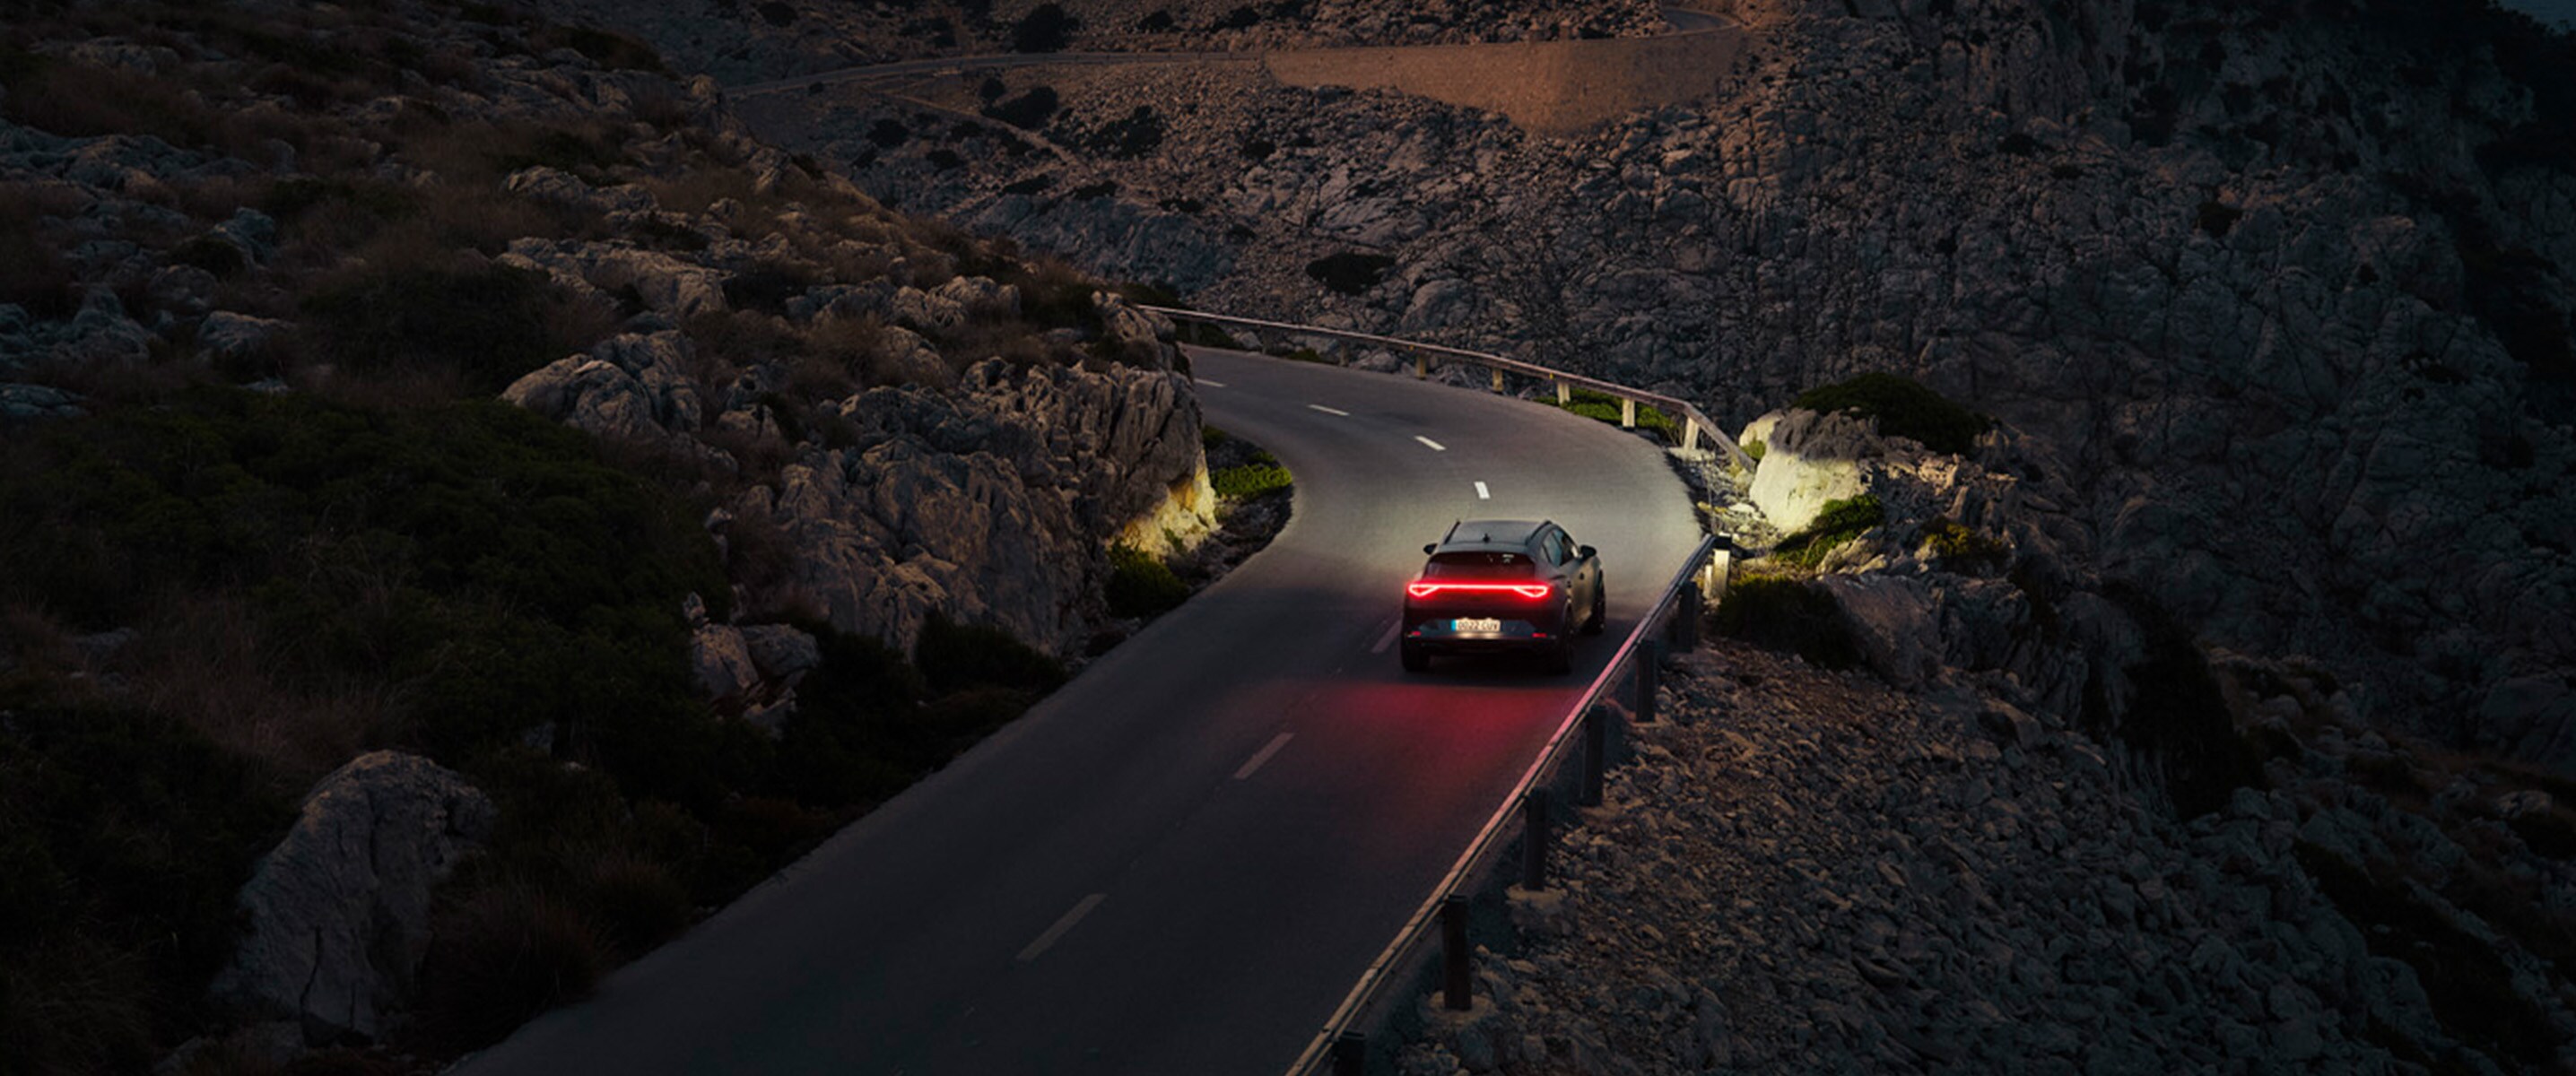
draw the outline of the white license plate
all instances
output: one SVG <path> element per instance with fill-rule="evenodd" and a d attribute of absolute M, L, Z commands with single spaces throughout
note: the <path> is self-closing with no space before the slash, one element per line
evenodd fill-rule
<path fill-rule="evenodd" d="M 1454 621 L 1453 630 L 1460 632 L 1496 633 L 1502 631 L 1502 622 L 1496 618 L 1461 618 Z"/>

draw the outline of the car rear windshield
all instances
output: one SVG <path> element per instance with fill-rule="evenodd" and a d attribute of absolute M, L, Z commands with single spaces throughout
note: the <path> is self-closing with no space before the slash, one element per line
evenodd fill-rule
<path fill-rule="evenodd" d="M 1530 575 L 1534 564 L 1526 555 L 1509 552 L 1487 551 L 1440 552 L 1432 556 L 1425 570 L 1426 577 L 1468 578 L 1517 577 Z"/>

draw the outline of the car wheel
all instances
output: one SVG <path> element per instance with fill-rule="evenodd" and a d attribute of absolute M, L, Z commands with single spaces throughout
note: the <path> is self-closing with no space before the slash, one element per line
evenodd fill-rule
<path fill-rule="evenodd" d="M 1583 626 L 1583 633 L 1589 635 L 1599 635 L 1604 631 L 1606 624 L 1605 610 L 1606 606 L 1606 586 L 1596 584 L 1589 618 Z"/>
<path fill-rule="evenodd" d="M 1401 665 L 1406 672 L 1417 673 L 1428 672 L 1430 665 L 1429 655 L 1414 644 L 1406 643 L 1399 647 Z"/>

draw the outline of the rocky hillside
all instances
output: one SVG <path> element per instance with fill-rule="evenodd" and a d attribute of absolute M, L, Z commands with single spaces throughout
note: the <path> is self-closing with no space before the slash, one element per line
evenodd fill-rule
<path fill-rule="evenodd" d="M 355 1071 L 390 1071 L 486 1042 L 667 937 L 1031 704 L 1101 635 L 1133 620 L 1111 584 L 1201 542 L 1216 522 L 1197 409 L 1167 327 L 1076 270 L 889 210 L 828 168 L 751 137 L 707 79 L 683 79 L 634 37 L 546 20 L 521 6 L 417 0 L 341 5 L 34 4 L 0 27 L 0 554 L 0 965 L 0 1072 L 263 1072 L 316 1049 Z"/>
<path fill-rule="evenodd" d="M 690 70 L 713 74 L 729 84 L 757 82 L 847 67 L 937 56 L 1074 51 L 1229 51 L 1359 44 L 1422 44 L 1598 38 L 1649 34 L 1661 23 L 1653 4 L 1640 0 L 1577 4 L 1538 0 L 1447 0 L 1401 5 L 1331 0 L 1072 0 L 1068 2 L 957 0 L 860 5 L 814 0 L 709 0 L 705 3 L 642 6 L 591 0 L 542 0 L 544 9 L 573 22 L 626 27 Z"/>
<path fill-rule="evenodd" d="M 2361 709 L 2362 691 L 2313 662 L 2204 651 L 2147 594 L 2101 572 L 2063 480 L 2029 477 L 2057 464 L 2037 441 L 1889 381 L 1863 379 L 1754 422 L 1761 459 L 1749 493 L 1768 519 L 1800 521 L 1740 567 L 1712 626 L 1728 635 L 1667 663 L 1661 724 L 1639 728 L 1599 807 L 1580 808 L 1552 844 L 1552 886 L 1487 894 L 1507 927 L 1479 938 L 1474 1009 L 1452 1013 L 1428 998 L 1398 1067 L 1403 1073 L 1635 1073 L 1867 1071 L 2556 1072 L 2575 1064 L 2576 815 L 2565 778 L 2375 729 Z"/>
<path fill-rule="evenodd" d="M 2373 722 L 2562 769 L 2576 762 L 2566 670 L 2576 663 L 2576 508 L 2567 494 L 2576 375 L 2565 267 L 2576 264 L 2576 110 L 2568 39 L 2478 4 L 2096 2 L 2065 8 L 2015 2 L 1837 3 L 1736 4 L 1759 41 L 1739 67 L 1710 73 L 1706 103 L 1637 115 L 1572 140 L 1530 137 L 1499 118 L 1396 95 L 1277 87 L 1255 66 L 1032 68 L 759 104 L 761 122 L 901 205 L 1064 253 L 1103 272 L 1160 281 L 1205 306 L 1518 352 L 1690 397 L 1740 422 L 1804 389 L 1869 369 L 1910 374 L 2055 446 L 2078 525 L 2099 536 L 2105 570 L 2150 590 L 2194 631 L 2240 652 L 2315 656 L 2362 689 Z"/>

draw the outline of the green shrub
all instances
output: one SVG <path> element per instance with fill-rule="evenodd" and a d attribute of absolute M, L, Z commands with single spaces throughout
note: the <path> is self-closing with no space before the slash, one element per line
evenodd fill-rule
<path fill-rule="evenodd" d="M 203 270 L 219 278 L 229 278 L 248 268 L 249 262 L 241 250 L 230 242 L 210 235 L 200 235 L 182 242 L 170 250 L 169 259 L 174 264 L 189 266 Z"/>
<path fill-rule="evenodd" d="M 1715 613 L 1715 626 L 1718 633 L 1769 648 L 1798 654 L 1812 664 L 1831 669 L 1850 668 L 1858 663 L 1859 653 L 1832 597 L 1807 581 L 1782 576 L 1750 575 L 1734 579 Z"/>
<path fill-rule="evenodd" d="M 2001 566 L 2009 557 L 2009 549 L 2000 542 L 1980 532 L 1972 530 L 1946 517 L 1940 517 L 1924 525 L 1919 540 L 1930 547 L 1933 556 L 1955 568 L 1968 568 L 1980 566 Z"/>
<path fill-rule="evenodd" d="M 973 687 L 996 686 L 1043 694 L 1061 686 L 1068 677 L 1064 665 L 999 628 L 957 624 L 934 612 L 926 621 L 915 642 L 914 663 L 932 690 L 945 694 Z"/>
<path fill-rule="evenodd" d="M 1051 87 L 1039 85 L 1011 97 L 986 106 L 980 110 L 983 115 L 1024 130 L 1039 130 L 1047 126 L 1061 108 L 1061 99 Z"/>
<path fill-rule="evenodd" d="M 2196 224 L 2199 230 L 2215 238 L 2223 238 L 2243 215 L 2243 211 L 2215 200 L 2204 200 L 2196 209 Z"/>
<path fill-rule="evenodd" d="M 458 907 L 443 909 L 422 969 L 426 997 L 423 1015 L 437 1044 L 452 1050 L 471 1050 L 498 1041 L 524 1021 L 555 1006 L 586 997 L 614 962 L 608 943 L 594 923 L 547 892 L 528 886 L 497 886 L 473 894 Z"/>
<path fill-rule="evenodd" d="M 1113 571 L 1105 591 L 1110 615 L 1118 617 L 1143 617 L 1156 615 L 1176 607 L 1188 597 L 1188 587 L 1160 560 L 1132 546 L 1121 544 L 1112 547 L 1109 553 Z"/>
<path fill-rule="evenodd" d="M 1336 293 L 1355 296 L 1364 294 L 1379 283 L 1394 263 L 1393 257 L 1357 252 L 1342 252 L 1311 261 L 1306 267 L 1306 274 Z"/>
<path fill-rule="evenodd" d="M 1874 372 L 1807 391 L 1794 400 L 1793 407 L 1820 412 L 1849 412 L 1876 419 L 1881 434 L 1911 438 L 1934 451 L 1965 455 L 1973 450 L 1976 437 L 1992 426 L 1992 420 L 1958 405 L 1914 381 L 1894 374 Z"/>
<path fill-rule="evenodd" d="M 1222 498 L 1235 501 L 1244 501 L 1291 488 L 1293 483 L 1290 473 L 1283 466 L 1256 463 L 1218 469 L 1212 476 L 1213 489 Z"/>
<path fill-rule="evenodd" d="M 2133 690 L 2126 711 L 2112 719 L 2106 684 L 2098 675 L 2087 687 L 2083 713 L 2088 724 L 2097 729 L 2107 727 L 2133 747 L 2156 758 L 2175 809 L 2187 819 L 2224 807 L 2236 788 L 2263 785 L 2262 771 L 2253 747 L 2236 734 L 2232 715 L 2205 655 L 2189 633 L 2145 589 L 2121 580 L 2105 586 L 2103 594 L 2139 625 L 2144 643 L 2142 659 L 2123 669 Z"/>
<path fill-rule="evenodd" d="M 1577 388 L 1569 392 L 1567 401 L 1559 406 L 1570 413 L 1613 425 L 1621 424 L 1625 411 L 1624 402 L 1621 398 L 1593 390 Z M 1641 404 L 1636 408 L 1636 423 L 1639 428 L 1655 430 L 1672 443 L 1679 444 L 1681 437 L 1681 423 L 1657 408 Z"/>
<path fill-rule="evenodd" d="M 311 330 L 319 334 L 320 350 L 351 369 L 374 375 L 444 369 L 462 374 L 469 392 L 488 396 L 586 341 L 560 340 L 550 331 L 550 313 L 567 300 L 543 272 L 495 265 L 477 269 L 446 269 L 427 267 L 381 268 L 311 294 L 302 303 Z"/>
<path fill-rule="evenodd" d="M 1771 555 L 1786 563 L 1812 569 L 1834 548 L 1859 536 L 1884 521 L 1884 509 L 1873 495 L 1864 494 L 1856 497 L 1830 501 L 1806 527 L 1782 539 L 1773 547 Z"/>
<path fill-rule="evenodd" d="M 1047 3 L 1036 7 L 1015 24 L 1012 31 L 1012 52 L 1039 53 L 1060 51 L 1069 41 L 1072 33 L 1080 27 L 1080 20 L 1070 15 L 1059 4 Z"/>
<path fill-rule="evenodd" d="M 147 1069 L 157 1041 L 176 1041 L 191 1033 L 205 985 L 231 955 L 235 937 L 234 895 L 250 876 L 251 863 L 295 818 L 292 804 L 242 760 L 223 754 L 184 724 L 127 708 L 68 705 L 8 692 L 0 697 L 9 719 L 0 723 L 0 1031 L 15 1059 L 0 1066 L 21 1071 L 106 1071 L 139 1062 Z"/>

